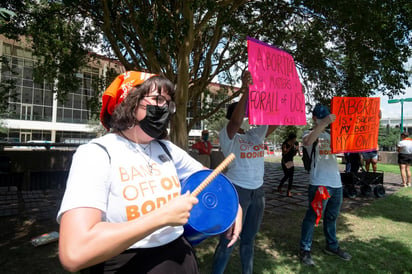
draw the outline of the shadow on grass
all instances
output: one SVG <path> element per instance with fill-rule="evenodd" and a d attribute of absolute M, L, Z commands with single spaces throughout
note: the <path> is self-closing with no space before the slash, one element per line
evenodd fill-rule
<path fill-rule="evenodd" d="M 57 273 L 70 273 L 63 270 L 58 259 L 58 246 L 57 242 L 52 243 L 42 246 L 34 247 L 30 241 L 33 237 L 52 231 L 58 231 L 58 226 L 55 220 L 44 220 L 40 221 L 31 218 L 15 217 L 0 217 L 0 224 L 1 238 L 0 245 L 0 272 L 9 274 L 14 273 Z"/>
<path fill-rule="evenodd" d="M 403 222 L 412 223 L 412 213 L 410 213 L 410 209 L 412 204 L 412 189 L 402 189 L 395 194 L 397 195 L 392 195 L 388 196 L 383 199 L 378 199 L 374 201 L 367 207 L 362 207 L 352 213 L 358 216 L 369 217 L 380 217 L 391 220 L 395 222 Z M 404 214 L 408 212 L 410 214 Z"/>
<path fill-rule="evenodd" d="M 365 242 L 354 239 L 353 241 L 343 243 L 345 247 L 353 256 L 352 260 L 348 262 L 342 260 L 336 257 L 325 254 L 321 251 L 324 245 L 322 240 L 314 242 L 312 254 L 316 264 L 315 268 L 307 266 L 301 264 L 298 258 L 296 244 L 293 244 L 293 247 L 287 244 L 273 244 L 277 239 L 268 240 L 270 245 L 274 245 L 269 250 L 258 245 L 255 251 L 254 269 L 254 273 L 362 273 L 403 273 L 412 271 L 412 263 L 410 259 L 412 255 L 411 249 L 401 242 L 388 240 L 383 237 L 377 237 Z M 225 273 L 230 274 L 241 273 L 241 266 L 237 248 L 235 249 Z M 213 256 L 213 250 L 203 254 L 199 260 L 199 264 L 201 269 L 201 273 L 210 273 Z M 263 230 L 263 235 L 258 236 L 260 239 L 268 237 Z M 314 235 L 318 240 L 320 235 Z M 212 246 L 210 242 L 204 245 Z"/>
<path fill-rule="evenodd" d="M 298 255 L 301 222 L 306 209 L 286 212 L 282 214 L 274 213 L 266 213 L 260 231 L 256 240 L 254 273 L 386 273 L 412 273 L 412 215 L 410 211 L 412 200 L 412 189 L 402 189 L 396 193 L 381 199 L 377 199 L 367 206 L 362 206 L 343 213 L 339 217 L 337 231 L 341 246 L 352 254 L 353 258 L 350 262 L 343 261 L 338 258 L 324 254 L 322 250 L 325 245 L 322 224 L 315 228 L 312 256 L 316 263 L 316 267 L 308 267 L 301 264 Z M 6 217 L 0 217 L 0 273 L 69 273 L 63 270 L 58 260 L 57 249 L 57 243 L 50 244 L 34 248 L 30 243 L 31 238 L 49 231 L 57 230 L 57 225 L 54 219 L 41 221 L 36 221 L 26 216 L 18 218 Z M 212 237 L 199 244 L 196 248 L 201 273 L 210 273 L 215 248 L 217 244 L 217 237 Z M 236 247 L 225 273 L 241 273 L 241 266 L 238 247 Z M 384 229 L 384 233 L 379 232 Z"/>
<path fill-rule="evenodd" d="M 341 247 L 347 250 L 353 257 L 351 261 L 344 261 L 337 257 L 328 255 L 322 252 L 325 245 L 322 223 L 316 228 L 313 237 L 312 256 L 316 264 L 316 267 L 309 267 L 301 264 L 298 257 L 301 222 L 304 216 L 305 210 L 292 211 L 287 214 L 266 214 L 256 241 L 254 264 L 254 273 L 408 273 L 412 271 L 412 244 L 409 236 L 412 232 L 403 236 L 392 233 L 390 226 L 396 226 L 396 222 L 403 222 L 403 231 L 412 231 L 412 215 L 406 210 L 412 201 L 410 197 L 401 194 L 393 195 L 377 200 L 370 205 L 342 214 L 338 220 L 337 232 Z M 201 273 L 210 273 L 214 249 L 217 243 L 217 238 L 207 240 L 196 247 Z M 241 266 L 238 248 L 236 246 L 225 273 L 229 274 L 236 273 L 241 273 Z M 373 222 L 373 216 L 386 219 L 384 223 L 369 227 L 369 222 Z M 360 222 L 360 224 L 353 223 L 353 219 Z M 385 230 L 384 233 L 380 233 L 383 226 Z M 401 213 L 392 214 L 393 210 Z M 368 221 L 366 221 L 366 217 L 372 217 Z"/>

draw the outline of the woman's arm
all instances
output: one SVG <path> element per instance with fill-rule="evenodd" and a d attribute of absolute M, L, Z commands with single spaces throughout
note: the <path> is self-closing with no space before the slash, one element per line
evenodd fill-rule
<path fill-rule="evenodd" d="M 102 214 L 100 210 L 93 208 L 80 208 L 72 209 L 64 213 L 62 217 L 60 227 L 59 250 L 59 257 L 61 262 L 65 269 L 74 272 L 99 263 L 109 259 L 119 254 L 136 242 L 144 238 L 158 229 L 167 226 L 177 226 L 187 223 L 193 205 L 198 202 L 197 198 L 192 197 L 188 192 L 184 195 L 178 196 L 159 209 L 131 221 L 120 223 L 110 223 L 101 221 Z"/>
<path fill-rule="evenodd" d="M 335 121 L 337 115 L 333 114 L 329 114 L 329 115 L 322 119 L 318 119 L 316 124 L 312 131 L 308 134 L 302 139 L 302 142 L 304 146 L 309 146 L 313 144 L 317 139 L 319 136 L 325 129 L 328 125 Z"/>
<path fill-rule="evenodd" d="M 243 213 L 242 209 L 240 205 L 238 205 L 238 209 L 236 218 L 234 223 L 225 233 L 226 238 L 229 239 L 230 239 L 230 241 L 227 246 L 228 247 L 229 247 L 236 243 L 236 241 L 240 239 L 240 234 L 242 229 L 242 225 Z"/>
<path fill-rule="evenodd" d="M 252 81 L 252 77 L 250 72 L 246 70 L 242 76 L 242 85 L 241 90 L 243 90 L 243 94 L 241 98 L 235 108 L 232 115 L 226 128 L 229 139 L 232 139 L 240 128 L 242 124 L 243 120 L 245 116 L 246 105 L 248 100 L 249 90 L 249 85 L 250 85 Z"/>

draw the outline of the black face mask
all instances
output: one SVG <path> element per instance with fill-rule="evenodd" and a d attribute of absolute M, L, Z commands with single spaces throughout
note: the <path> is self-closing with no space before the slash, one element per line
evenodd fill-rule
<path fill-rule="evenodd" d="M 146 105 L 146 114 L 145 118 L 139 121 L 139 125 L 146 134 L 153 138 L 159 138 L 163 134 L 167 127 L 169 122 L 170 113 L 167 104 L 161 107 L 154 105 Z"/>

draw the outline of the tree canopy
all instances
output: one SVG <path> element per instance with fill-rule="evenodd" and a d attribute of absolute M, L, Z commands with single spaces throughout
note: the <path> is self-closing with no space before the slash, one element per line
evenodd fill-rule
<path fill-rule="evenodd" d="M 365 0 L 315 1 L 294 0 L 290 1 L 204 0 L 166 1 L 96 0 L 17 0 L 13 1 L 5 0 L 1 6 L 17 14 L 10 22 L 0 27 L 0 33 L 16 39 L 20 35 L 31 37 L 34 53 L 40 60 L 39 67 L 40 75 L 53 83 L 53 79 L 59 78 L 57 92 L 62 95 L 69 89 L 75 88 L 75 72 L 87 63 L 88 53 L 98 46 L 106 57 L 118 59 L 129 70 L 142 70 L 163 74 L 177 84 L 176 102 L 178 110 L 172 121 L 171 139 L 182 147 L 187 147 L 187 133 L 197 121 L 209 118 L 233 98 L 238 95 L 238 91 L 227 89 L 221 90 L 220 97 L 223 101 L 216 102 L 205 110 L 200 110 L 197 103 L 208 90 L 208 86 L 215 78 L 230 86 L 236 83 L 241 71 L 247 68 L 246 36 L 251 36 L 289 52 L 294 57 L 304 88 L 307 102 L 319 101 L 327 104 L 332 96 L 347 96 L 398 95 L 411 84 L 408 80 L 410 73 L 404 65 L 411 56 L 412 25 L 412 3 L 408 0 L 394 0 L 372 1 Z M 188 111 L 194 117 L 190 121 L 186 120 Z"/>

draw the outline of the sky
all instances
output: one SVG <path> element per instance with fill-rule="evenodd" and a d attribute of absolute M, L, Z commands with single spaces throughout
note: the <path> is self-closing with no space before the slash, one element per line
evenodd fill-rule
<path fill-rule="evenodd" d="M 400 117 L 401 113 L 401 103 L 397 103 L 391 104 L 388 103 L 389 98 L 386 96 L 382 96 L 380 101 L 381 105 L 382 114 L 382 118 L 395 118 Z M 412 102 L 404 102 L 403 105 L 403 114 L 404 118 L 408 117 L 412 117 Z M 395 99 L 412 98 L 412 87 L 410 87 L 405 90 L 405 94 L 403 94 L 393 97 L 393 99 Z"/>
<path fill-rule="evenodd" d="M 382 113 L 382 118 L 400 118 L 401 114 L 401 103 L 395 103 L 389 104 L 388 101 L 390 99 L 399 99 L 412 98 L 412 87 L 409 87 L 404 90 L 406 94 L 400 94 L 391 98 L 387 96 L 380 96 L 379 94 L 372 97 L 381 97 L 380 102 L 381 109 Z M 403 102 L 403 114 L 404 118 L 409 117 L 407 118 L 412 118 L 412 102 Z M 412 56 L 404 65 L 407 70 L 412 70 Z M 409 79 L 410 84 L 412 85 L 412 76 L 410 76 Z"/>
<path fill-rule="evenodd" d="M 387 96 L 382 96 L 378 94 L 371 97 L 380 97 L 380 103 L 382 114 L 382 118 L 400 118 L 401 112 L 401 103 L 397 103 L 389 104 L 388 101 L 390 98 Z M 404 119 L 408 117 L 408 118 L 412 118 L 412 102 L 404 102 L 403 105 L 403 111 Z M 405 94 L 401 94 L 396 96 L 390 99 L 397 99 L 412 98 L 412 87 L 409 87 L 405 89 Z M 412 84 L 412 75 L 410 78 L 411 86 Z M 240 82 L 238 86 L 239 88 L 240 86 Z"/>

